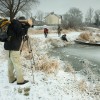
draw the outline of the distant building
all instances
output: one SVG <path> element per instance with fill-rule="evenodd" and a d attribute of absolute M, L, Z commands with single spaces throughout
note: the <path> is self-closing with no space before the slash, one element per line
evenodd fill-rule
<path fill-rule="evenodd" d="M 38 20 L 36 16 L 35 16 L 33 17 L 32 17 L 34 25 L 39 26 L 44 25 L 46 23 L 43 21 Z"/>
<path fill-rule="evenodd" d="M 59 15 L 53 13 L 55 12 L 51 12 L 51 13 L 47 15 L 44 19 L 45 23 L 49 25 L 56 25 L 61 24 L 62 20 L 62 17 Z"/>

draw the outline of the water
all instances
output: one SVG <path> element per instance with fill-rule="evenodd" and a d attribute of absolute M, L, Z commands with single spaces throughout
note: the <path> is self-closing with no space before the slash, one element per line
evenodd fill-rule
<path fill-rule="evenodd" d="M 72 65 L 75 70 L 76 71 L 80 71 L 84 69 L 84 62 L 86 58 L 87 60 L 91 63 L 85 66 L 87 66 L 91 69 L 94 74 L 100 77 L 100 46 L 92 46 L 77 44 L 72 44 L 74 45 L 68 45 L 67 47 L 55 48 L 54 48 L 48 53 L 52 56 L 58 57 L 63 61 L 67 61 Z"/>

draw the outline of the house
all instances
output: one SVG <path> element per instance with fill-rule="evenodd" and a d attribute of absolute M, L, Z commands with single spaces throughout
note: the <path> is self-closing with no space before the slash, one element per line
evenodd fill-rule
<path fill-rule="evenodd" d="M 44 19 L 45 23 L 49 25 L 56 25 L 61 24 L 62 20 L 62 17 L 58 15 L 53 12 L 51 12 L 51 13 L 47 15 Z"/>

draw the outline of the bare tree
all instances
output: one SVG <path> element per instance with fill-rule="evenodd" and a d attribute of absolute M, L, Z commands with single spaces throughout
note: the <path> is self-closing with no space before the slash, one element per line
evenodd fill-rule
<path fill-rule="evenodd" d="M 14 18 L 17 13 L 17 12 L 21 11 L 25 11 L 23 12 L 27 11 L 26 12 L 30 10 L 32 7 L 32 5 L 36 4 L 37 2 L 38 4 L 38 0 L 0 0 L 0 9 L 5 15 L 9 15 L 11 21 L 13 18 Z"/>
<path fill-rule="evenodd" d="M 69 24 L 68 26 L 69 22 L 69 14 L 67 13 L 63 15 L 62 26 L 67 29 L 68 27 L 69 29 Z"/>
<path fill-rule="evenodd" d="M 41 10 L 37 11 L 36 16 L 36 17 L 39 21 L 43 21 L 44 14 Z"/>
<path fill-rule="evenodd" d="M 82 20 L 83 16 L 81 11 L 77 8 L 72 8 L 68 11 L 69 12 L 64 15 L 64 20 L 66 21 L 66 25 L 67 25 L 71 28 L 77 28 L 81 26 L 82 24 Z"/>
<path fill-rule="evenodd" d="M 92 24 L 93 15 L 94 11 L 92 8 L 89 8 L 86 15 L 85 20 L 86 23 L 90 25 Z"/>
<path fill-rule="evenodd" d="M 70 15 L 69 20 L 69 24 L 70 26 L 75 28 L 81 26 L 82 22 L 82 17 L 83 19 L 82 12 L 77 8 L 71 8 L 69 11 L 69 17 Z"/>
<path fill-rule="evenodd" d="M 95 13 L 94 18 L 96 27 L 97 25 L 97 28 L 100 24 L 100 10 L 96 10 Z"/>

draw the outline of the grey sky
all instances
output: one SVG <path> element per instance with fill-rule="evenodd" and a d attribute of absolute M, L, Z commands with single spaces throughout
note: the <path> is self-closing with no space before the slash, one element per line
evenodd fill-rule
<path fill-rule="evenodd" d="M 45 13 L 54 11 L 56 14 L 64 14 L 72 7 L 76 7 L 80 9 L 83 13 L 85 15 L 87 11 L 90 7 L 94 9 L 95 10 L 100 9 L 100 0 L 40 0 L 40 4 L 35 8 L 33 14 L 34 14 L 39 10 L 43 11 Z"/>

